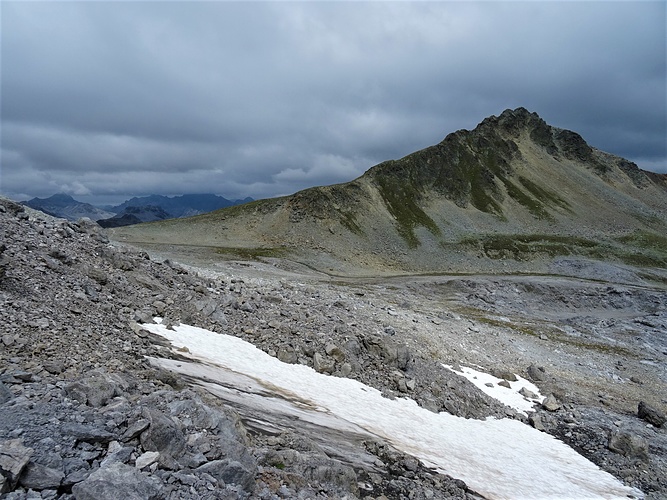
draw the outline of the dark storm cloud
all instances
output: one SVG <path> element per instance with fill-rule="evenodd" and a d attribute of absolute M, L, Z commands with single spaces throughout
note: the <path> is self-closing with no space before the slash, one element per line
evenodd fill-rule
<path fill-rule="evenodd" d="M 520 105 L 539 113 L 549 124 L 578 131 L 593 146 L 628 158 L 649 169 L 667 171 L 665 144 L 665 2 L 281 3 L 196 2 L 2 2 L 2 166 L 0 191 L 15 197 L 45 196 L 61 190 L 92 200 L 117 200 L 148 193 L 216 192 L 232 198 L 276 196 L 314 185 L 348 181 L 380 161 L 399 157 L 441 140 L 448 132 L 473 127 L 485 117 Z"/>

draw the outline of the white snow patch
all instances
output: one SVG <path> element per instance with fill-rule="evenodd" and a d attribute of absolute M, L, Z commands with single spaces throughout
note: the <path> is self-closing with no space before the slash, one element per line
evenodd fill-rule
<path fill-rule="evenodd" d="M 461 366 L 461 371 L 457 371 L 451 365 L 442 365 L 446 368 L 464 377 L 489 396 L 495 399 L 525 415 L 529 412 L 535 411 L 534 404 L 541 402 L 546 398 L 540 394 L 539 388 L 529 381 L 517 375 L 517 381 L 509 381 L 510 389 L 497 384 L 503 380 L 487 373 L 481 372 L 469 367 Z M 536 399 L 528 399 L 518 393 L 524 387 L 538 396 Z M 490 382 L 492 386 L 485 385 Z"/>
<path fill-rule="evenodd" d="M 436 414 L 420 407 L 410 399 L 384 399 L 378 391 L 354 380 L 323 375 L 306 366 L 286 364 L 238 338 L 186 325 L 175 326 L 173 331 L 159 324 L 145 324 L 144 328 L 171 341 L 176 348 L 187 347 L 192 357 L 202 362 L 219 365 L 221 371 L 231 370 L 255 380 L 267 392 L 291 400 L 300 410 L 329 417 L 330 425 L 341 419 L 353 427 L 385 439 L 398 449 L 418 458 L 426 465 L 464 481 L 471 488 L 491 500 L 575 499 L 621 500 L 629 497 L 644 498 L 640 491 L 628 487 L 590 462 L 563 443 L 516 420 L 504 419 L 470 420 L 443 413 Z M 189 374 L 188 369 L 189 363 L 182 363 L 180 369 Z"/>

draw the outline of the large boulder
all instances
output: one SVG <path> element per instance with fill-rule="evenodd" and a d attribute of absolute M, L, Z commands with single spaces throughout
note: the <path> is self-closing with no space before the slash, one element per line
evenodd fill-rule
<path fill-rule="evenodd" d="M 155 451 L 160 453 L 158 461 L 161 466 L 165 468 L 174 470 L 180 468 L 177 459 L 181 457 L 185 451 L 186 447 L 186 440 L 182 429 L 177 425 L 175 421 L 168 417 L 158 410 L 146 408 L 143 414 L 144 418 L 149 421 L 150 425 L 140 436 L 140 440 L 143 447 L 146 451 Z"/>
<path fill-rule="evenodd" d="M 143 474 L 135 468 L 118 462 L 114 462 L 105 467 L 101 468 L 94 472 L 85 480 L 73 486 L 72 491 L 77 500 L 103 500 L 112 499 L 135 500 L 156 500 L 161 498 L 162 484 L 160 480 L 154 477 Z"/>
<path fill-rule="evenodd" d="M 612 451 L 627 457 L 643 460 L 648 460 L 648 449 L 649 449 L 647 440 L 640 436 L 624 431 L 615 431 L 610 434 L 608 448 Z"/>
<path fill-rule="evenodd" d="M 216 460 L 206 463 L 195 469 L 198 472 L 204 472 L 211 475 L 219 481 L 229 484 L 240 485 L 245 491 L 253 491 L 255 484 L 255 478 L 256 468 L 248 467 L 238 461 L 225 459 Z"/>
<path fill-rule="evenodd" d="M 110 399 L 122 393 L 129 385 L 127 381 L 117 374 L 110 374 L 100 370 L 94 370 L 81 379 L 66 385 L 65 390 L 68 397 L 93 407 L 100 407 L 106 405 Z"/>
<path fill-rule="evenodd" d="M 12 490 L 16 485 L 23 471 L 28 464 L 33 453 L 33 449 L 24 446 L 22 439 L 9 439 L 11 440 L 0 441 L 0 493 L 4 493 Z"/>
<path fill-rule="evenodd" d="M 50 489 L 55 490 L 59 488 L 65 476 L 63 471 L 42 465 L 34 462 L 30 462 L 21 474 L 19 481 L 23 487 L 39 491 Z"/>
<path fill-rule="evenodd" d="M 656 427 L 661 427 L 667 420 L 666 415 L 658 410 L 650 406 L 642 400 L 638 405 L 638 417 L 655 426 Z"/>

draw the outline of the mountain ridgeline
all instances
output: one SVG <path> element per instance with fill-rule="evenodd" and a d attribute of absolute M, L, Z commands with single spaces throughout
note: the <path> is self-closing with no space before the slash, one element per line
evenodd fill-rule
<path fill-rule="evenodd" d="M 142 197 L 135 197 L 109 209 L 116 214 L 130 213 L 140 207 L 159 207 L 169 215 L 163 218 L 178 218 L 196 215 L 227 207 L 252 201 L 252 198 L 247 198 L 243 200 L 229 200 L 223 197 L 212 194 L 188 194 L 184 195 L 170 197 L 159 195 L 153 195 Z"/>
<path fill-rule="evenodd" d="M 196 245 L 213 248 L 220 254 L 262 257 L 286 256 L 326 271 L 367 269 L 376 271 L 443 272 L 493 269 L 500 260 L 523 269 L 552 263 L 555 258 L 572 255 L 647 267 L 667 267 L 667 175 L 643 171 L 630 161 L 592 148 L 578 133 L 550 126 L 535 113 L 519 108 L 485 119 L 473 131 L 461 130 L 448 135 L 442 142 L 399 159 L 380 163 L 352 182 L 307 189 L 286 197 L 256 201 L 191 218 L 145 225 L 116 233 L 119 239 L 139 243 Z"/>
<path fill-rule="evenodd" d="M 231 201 L 221 196 L 210 194 L 189 194 L 171 197 L 160 195 L 152 195 L 141 197 L 135 197 L 117 206 L 98 207 L 78 201 L 66 194 L 59 193 L 47 198 L 35 198 L 21 203 L 31 208 L 39 210 L 56 217 L 66 218 L 71 221 L 76 221 L 81 218 L 89 218 L 96 221 L 103 227 L 107 228 L 118 227 L 159 220 L 192 216 L 235 205 L 250 202 L 252 198 Z"/>
<path fill-rule="evenodd" d="M 23 202 L 24 205 L 34 209 L 39 210 L 51 216 L 65 218 L 71 221 L 75 221 L 84 217 L 96 220 L 112 217 L 114 213 L 108 210 L 78 201 L 66 194 L 59 193 L 46 198 L 40 198 L 36 197 Z"/>

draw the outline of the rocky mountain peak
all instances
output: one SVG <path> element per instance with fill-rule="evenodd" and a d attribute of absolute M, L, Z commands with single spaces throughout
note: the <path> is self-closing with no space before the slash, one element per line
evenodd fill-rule
<path fill-rule="evenodd" d="M 666 255 L 654 252 L 654 244 L 638 240 L 636 234 L 647 234 L 650 241 L 662 242 L 667 226 L 667 183 L 665 177 L 641 170 L 631 162 L 593 148 L 576 132 L 551 126 L 536 113 L 518 107 L 487 118 L 472 130 L 460 130 L 447 135 L 441 142 L 398 159 L 382 162 L 348 183 L 311 188 L 288 196 L 254 203 L 175 225 L 150 228 L 151 239 L 189 243 L 195 231 L 199 241 L 209 241 L 212 246 L 229 248 L 252 246 L 255 241 L 263 253 L 268 246 L 284 253 L 289 240 L 296 253 L 314 252 L 307 257 L 319 261 L 322 251 L 343 261 L 418 271 L 440 271 L 444 265 L 465 268 L 470 264 L 447 251 L 453 249 L 493 260 L 511 254 L 520 262 L 535 261 L 539 256 L 612 254 L 623 262 L 639 261 L 662 266 Z M 212 238 L 211 224 L 219 223 L 226 231 Z M 136 235 L 128 234 L 128 241 L 144 237 L 138 229 Z"/>
<path fill-rule="evenodd" d="M 520 107 L 515 109 L 507 109 L 498 116 L 492 116 L 485 119 L 471 132 L 466 133 L 496 140 L 509 140 L 516 141 L 521 140 L 522 134 L 526 133 L 533 143 L 543 148 L 552 156 L 556 158 L 563 157 L 567 159 L 590 163 L 599 169 L 604 170 L 593 158 L 593 148 L 576 132 L 551 126 L 536 113 L 528 111 L 526 108 Z"/>
<path fill-rule="evenodd" d="M 487 132 L 491 130 L 498 129 L 511 135 L 517 137 L 522 130 L 546 129 L 550 128 L 542 118 L 537 113 L 528 111 L 526 108 L 520 107 L 513 110 L 508 108 L 498 116 L 492 116 L 485 119 L 481 122 L 475 130 L 479 132 Z"/>
<path fill-rule="evenodd" d="M 75 201 L 71 196 L 63 193 L 57 193 L 48 198 L 44 199 L 47 200 L 55 204 L 61 203 L 66 205 L 71 203 Z"/>
<path fill-rule="evenodd" d="M 71 221 L 75 221 L 82 217 L 86 217 L 95 220 L 111 216 L 111 213 L 87 203 L 80 202 L 76 200 L 69 195 L 63 193 L 59 193 L 46 198 L 35 198 L 21 203 L 31 208 L 42 211 L 52 216 L 65 218 Z"/>

